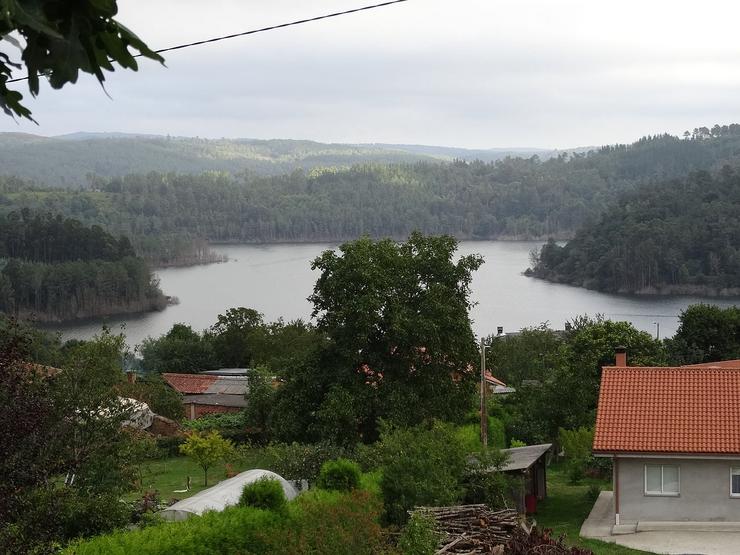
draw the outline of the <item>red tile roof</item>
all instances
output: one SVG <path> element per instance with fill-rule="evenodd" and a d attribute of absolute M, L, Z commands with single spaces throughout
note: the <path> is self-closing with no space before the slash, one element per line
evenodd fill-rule
<path fill-rule="evenodd" d="M 177 391 L 183 394 L 194 394 L 205 393 L 213 383 L 217 381 L 218 377 L 211 375 L 189 374 L 167 373 L 163 373 L 162 376 L 167 383 Z"/>
<path fill-rule="evenodd" d="M 690 365 L 686 365 L 683 367 L 690 368 L 701 368 L 712 367 L 725 368 L 740 369 L 740 360 L 727 360 L 723 361 L 711 362 L 706 363 Z"/>
<path fill-rule="evenodd" d="M 714 454 L 740 454 L 740 369 L 698 367 L 658 368 L 636 367 L 603 367 L 593 449 L 597 453 L 642 452 L 655 453 Z"/>
<path fill-rule="evenodd" d="M 499 379 L 493 376 L 491 372 L 486 370 L 485 373 L 485 378 L 487 383 L 504 387 L 506 387 L 506 384 Z"/>

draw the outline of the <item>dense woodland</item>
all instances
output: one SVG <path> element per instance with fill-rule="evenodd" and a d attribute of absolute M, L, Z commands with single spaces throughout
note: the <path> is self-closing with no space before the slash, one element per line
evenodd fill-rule
<path fill-rule="evenodd" d="M 548 242 L 536 257 L 532 274 L 551 280 L 612 292 L 643 293 L 681 293 L 740 294 L 740 174 L 728 166 L 714 176 L 706 172 L 696 172 L 686 179 L 647 185 L 625 195 L 597 221 L 584 227 L 563 247 L 552 241 Z"/>
<path fill-rule="evenodd" d="M 740 126 L 698 130 L 686 139 L 665 135 L 644 138 L 632 145 L 610 146 L 584 154 L 572 153 L 544 160 L 537 158 L 509 158 L 493 162 L 424 162 L 389 165 L 368 164 L 342 168 L 318 168 L 270 177 L 209 172 L 198 175 L 147 173 L 115 178 L 90 178 L 89 187 L 69 189 L 41 187 L 14 177 L 0 178 L 0 212 L 18 211 L 23 208 L 62 214 L 82 221 L 85 225 L 105 225 L 110 232 L 130 236 L 137 252 L 159 265 L 211 260 L 206 242 L 340 241 L 362 236 L 403 238 L 416 229 L 428 234 L 451 234 L 460 239 L 523 239 L 544 238 L 569 239 L 583 226 L 597 219 L 621 193 L 633 191 L 639 184 L 683 177 L 694 170 L 711 169 L 734 161 L 740 152 Z"/>
<path fill-rule="evenodd" d="M 34 215 L 25 209 L 21 214 L 11 213 L 0 220 L 0 311 L 21 316 L 31 316 L 41 321 L 57 321 L 127 312 L 143 311 L 163 308 L 166 302 L 145 261 L 135 255 L 130 241 L 125 236 L 117 239 L 98 226 L 86 227 L 78 221 L 50 215 Z"/>

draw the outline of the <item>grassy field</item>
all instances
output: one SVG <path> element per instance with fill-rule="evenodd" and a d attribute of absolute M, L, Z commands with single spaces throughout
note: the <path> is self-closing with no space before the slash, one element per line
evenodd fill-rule
<path fill-rule="evenodd" d="M 547 481 L 548 495 L 547 499 L 539 503 L 536 518 L 538 525 L 544 528 L 551 528 L 556 535 L 565 534 L 570 545 L 591 549 L 597 555 L 647 555 L 648 552 L 640 551 L 617 545 L 578 537 L 580 528 L 593 506 L 593 501 L 588 499 L 587 495 L 590 485 L 596 484 L 607 490 L 611 489 L 611 484 L 601 480 L 586 478 L 577 485 L 569 484 L 565 469 L 556 465 L 548 468 Z"/>
<path fill-rule="evenodd" d="M 163 500 L 178 499 L 185 499 L 206 488 L 204 484 L 204 474 L 202 469 L 195 463 L 186 457 L 182 456 L 144 462 L 141 466 L 141 489 L 128 494 L 127 499 L 135 499 L 141 496 L 147 490 L 156 489 Z M 246 470 L 263 467 L 264 461 L 260 450 L 254 449 L 247 458 L 243 457 L 230 463 L 231 470 L 236 473 Z M 208 488 L 227 478 L 227 466 L 223 463 L 219 463 L 208 469 Z M 175 490 L 182 490 L 186 488 L 188 475 L 191 477 L 191 488 L 189 492 L 175 493 Z"/>

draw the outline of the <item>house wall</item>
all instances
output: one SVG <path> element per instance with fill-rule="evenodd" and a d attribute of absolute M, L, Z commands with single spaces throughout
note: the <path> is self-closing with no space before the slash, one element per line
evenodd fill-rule
<path fill-rule="evenodd" d="M 191 403 L 185 405 L 186 411 L 186 417 L 191 420 L 196 419 L 208 414 L 215 414 L 239 412 L 243 409 L 236 407 L 231 407 L 219 405 L 208 405 Z"/>
<path fill-rule="evenodd" d="M 740 467 L 740 460 L 662 459 L 653 459 L 623 458 L 619 457 L 618 471 L 620 524 L 631 524 L 641 521 L 740 521 L 740 498 L 730 497 L 730 467 Z M 680 466 L 680 493 L 678 497 L 646 496 L 644 492 L 644 464 L 668 464 Z"/>

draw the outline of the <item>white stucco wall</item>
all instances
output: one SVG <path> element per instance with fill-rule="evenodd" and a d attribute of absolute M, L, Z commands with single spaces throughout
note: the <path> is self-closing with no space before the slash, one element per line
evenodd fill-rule
<path fill-rule="evenodd" d="M 618 463 L 619 499 L 620 523 L 631 524 L 641 521 L 671 521 L 740 522 L 740 498 L 730 497 L 730 467 L 740 467 L 740 460 L 656 459 L 620 458 Z M 675 497 L 646 495 L 644 491 L 644 464 L 662 464 L 680 466 L 680 494 Z"/>

